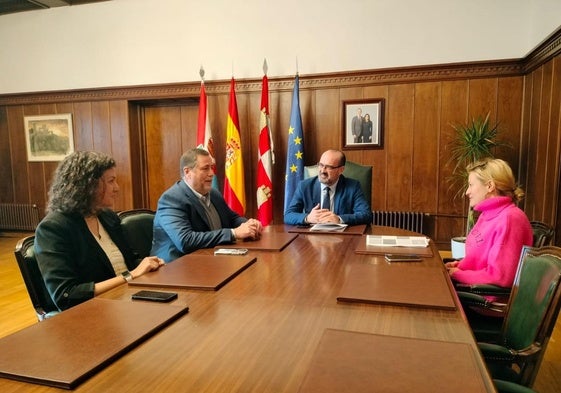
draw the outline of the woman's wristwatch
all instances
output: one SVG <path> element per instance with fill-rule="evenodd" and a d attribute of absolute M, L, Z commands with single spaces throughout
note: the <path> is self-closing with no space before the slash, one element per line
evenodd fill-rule
<path fill-rule="evenodd" d="M 121 274 L 123 278 L 124 278 L 127 283 L 132 281 L 133 279 L 133 277 L 131 273 L 127 270 L 122 273 Z"/>

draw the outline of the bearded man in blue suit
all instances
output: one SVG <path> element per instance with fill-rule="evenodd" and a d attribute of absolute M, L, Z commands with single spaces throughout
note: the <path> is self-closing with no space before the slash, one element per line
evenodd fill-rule
<path fill-rule="evenodd" d="M 257 239 L 261 236 L 262 226 L 258 220 L 245 218 L 239 215 L 229 207 L 220 192 L 212 187 L 214 172 L 213 168 L 214 162 L 208 151 L 198 148 L 190 150 L 183 154 L 180 160 L 180 170 L 183 178 L 163 193 L 159 200 L 154 222 L 152 247 L 151 254 L 160 257 L 166 262 L 170 262 L 181 256 L 201 248 L 209 248 L 221 244 L 231 243 L 241 239 Z"/>
<path fill-rule="evenodd" d="M 301 225 L 321 223 L 342 223 L 350 225 L 368 224 L 372 223 L 372 212 L 369 204 L 365 198 L 358 181 L 342 175 L 346 162 L 346 158 L 343 152 L 336 150 L 328 150 L 322 154 L 318 166 L 318 176 L 303 180 L 299 184 L 289 206 L 284 213 L 284 223 L 291 225 Z"/>

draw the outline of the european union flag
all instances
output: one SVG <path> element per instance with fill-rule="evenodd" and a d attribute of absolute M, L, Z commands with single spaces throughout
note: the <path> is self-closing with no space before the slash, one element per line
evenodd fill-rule
<path fill-rule="evenodd" d="M 303 179 L 304 165 L 304 142 L 302 126 L 302 122 L 299 101 L 299 76 L 296 74 L 292 100 L 292 104 L 289 129 L 288 131 L 286 168 L 285 181 L 285 187 L 284 210 L 286 211 L 296 190 L 298 183 Z"/>

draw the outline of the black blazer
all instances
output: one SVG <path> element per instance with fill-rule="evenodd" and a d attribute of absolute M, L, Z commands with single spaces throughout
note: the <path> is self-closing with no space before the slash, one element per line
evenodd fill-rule
<path fill-rule="evenodd" d="M 116 276 L 108 257 L 89 230 L 85 221 L 81 215 L 54 212 L 47 215 L 40 223 L 36 230 L 35 237 L 35 249 L 38 265 L 48 290 L 53 300 L 60 310 L 64 310 L 94 297 L 94 283 L 101 282 Z M 107 210 L 98 214 L 101 223 L 115 244 L 123 254 L 127 266 L 131 271 L 139 264 L 133 253 L 126 243 L 121 229 L 119 217 L 112 211 Z"/>

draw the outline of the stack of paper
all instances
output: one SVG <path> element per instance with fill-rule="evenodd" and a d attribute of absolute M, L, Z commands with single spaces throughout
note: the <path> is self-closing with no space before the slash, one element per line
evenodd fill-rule
<path fill-rule="evenodd" d="M 347 224 L 329 223 L 320 223 L 313 225 L 310 229 L 310 231 L 317 231 L 336 232 L 342 232 L 346 229 L 348 225 Z"/>
<path fill-rule="evenodd" d="M 399 247 L 428 247 L 429 243 L 429 238 L 422 236 L 400 236 L 378 235 L 367 235 L 366 246 L 377 246 L 390 247 L 394 246 Z"/>

